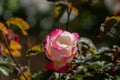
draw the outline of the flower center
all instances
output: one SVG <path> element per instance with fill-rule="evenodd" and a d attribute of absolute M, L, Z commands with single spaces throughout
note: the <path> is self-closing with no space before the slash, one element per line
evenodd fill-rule
<path fill-rule="evenodd" d="M 62 46 L 65 47 L 67 47 L 71 45 L 70 41 L 71 42 L 69 37 L 63 36 L 61 37 L 56 41 Z"/>

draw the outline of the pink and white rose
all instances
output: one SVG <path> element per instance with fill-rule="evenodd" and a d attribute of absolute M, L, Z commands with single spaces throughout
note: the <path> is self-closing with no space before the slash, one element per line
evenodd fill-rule
<path fill-rule="evenodd" d="M 49 59 L 54 62 L 61 63 L 61 65 L 57 66 L 59 67 L 55 69 L 57 69 L 64 66 L 68 63 L 72 61 L 73 59 L 77 54 L 77 43 L 79 39 L 79 34 L 77 33 L 71 33 L 65 30 L 60 29 L 57 29 L 53 30 L 50 34 L 46 36 L 44 47 L 45 49 L 45 53 L 48 58 Z"/>

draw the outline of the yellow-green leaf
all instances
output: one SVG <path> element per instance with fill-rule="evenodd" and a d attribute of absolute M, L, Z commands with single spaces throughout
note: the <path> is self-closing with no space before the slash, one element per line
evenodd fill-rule
<path fill-rule="evenodd" d="M 111 17 L 106 17 L 105 22 L 110 21 L 108 20 L 114 19 L 118 21 L 120 21 L 120 16 L 113 16 Z"/>
<path fill-rule="evenodd" d="M 111 17 L 106 17 L 105 22 L 101 24 L 100 29 L 100 34 L 98 36 L 99 38 L 103 38 L 106 37 L 110 32 L 111 34 L 111 29 L 114 28 L 119 30 L 120 29 L 119 24 L 120 26 L 120 16 L 113 16 Z"/>
<path fill-rule="evenodd" d="M 20 44 L 17 42 L 13 40 L 11 40 L 10 43 L 9 47 L 10 47 L 11 52 L 14 57 L 18 57 L 22 55 L 21 54 L 19 50 L 22 48 Z M 8 54 L 9 55 L 10 54 L 7 48 L 5 48 L 3 52 L 4 54 Z"/>
<path fill-rule="evenodd" d="M 18 50 L 11 50 L 12 55 L 15 57 L 20 57 L 21 55 L 20 51 Z M 8 50 L 6 49 L 5 49 L 3 54 L 8 54 L 9 55 L 10 54 Z"/>
<path fill-rule="evenodd" d="M 70 8 L 72 8 L 72 10 L 74 13 L 74 14 L 78 15 L 79 13 L 78 9 L 73 6 L 71 2 L 70 2 L 66 5 Z"/>
<path fill-rule="evenodd" d="M 45 52 L 44 51 L 44 50 L 42 46 L 43 45 L 35 45 L 29 49 L 28 52 L 27 56 L 31 56 L 36 55 L 39 53 Z"/>
<path fill-rule="evenodd" d="M 23 73 L 23 74 L 20 75 L 20 80 L 26 80 L 27 79 L 28 80 L 32 80 L 32 76 L 31 75 L 30 70 L 27 66 L 26 68 Z M 24 77 L 23 75 L 24 73 Z M 26 77 L 27 78 L 25 78 L 25 77 Z"/>
<path fill-rule="evenodd" d="M 3 23 L 0 22 L 0 31 L 5 32 L 3 33 L 8 34 L 8 32 L 6 28 Z"/>
<path fill-rule="evenodd" d="M 67 8 L 67 5 L 63 4 L 58 4 L 57 6 L 56 4 L 55 12 L 55 16 L 54 21 L 57 23 L 60 19 L 64 13 Z"/>
<path fill-rule="evenodd" d="M 21 46 L 17 41 L 11 40 L 10 43 L 10 48 L 13 50 L 18 50 L 22 48 Z"/>
<path fill-rule="evenodd" d="M 20 29 L 24 35 L 27 35 L 26 29 L 27 31 L 29 28 L 29 24 L 28 26 L 27 22 L 20 18 L 14 17 L 11 18 L 6 21 L 6 23 L 8 26 L 9 28 L 11 24 L 14 25 L 18 26 L 19 29 L 20 27 Z"/>
<path fill-rule="evenodd" d="M 55 9 L 55 15 L 58 16 L 60 12 L 60 10 L 63 8 L 61 6 L 57 6 Z"/>

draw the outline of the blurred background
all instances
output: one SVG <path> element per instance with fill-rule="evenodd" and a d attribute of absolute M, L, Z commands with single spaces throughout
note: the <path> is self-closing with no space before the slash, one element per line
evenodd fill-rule
<path fill-rule="evenodd" d="M 49 0 L 54 2 L 50 2 L 45 0 L 0 0 L 0 21 L 3 22 L 12 17 L 19 17 L 27 21 L 30 26 L 30 28 L 28 31 L 29 36 L 31 45 L 37 44 L 41 42 L 50 31 L 58 27 L 63 28 L 65 28 L 66 23 L 67 19 L 67 15 L 66 10 L 64 13 L 57 24 L 54 23 L 55 12 L 55 8 L 56 6 L 54 0 Z M 120 8 L 120 0 L 93 0 L 92 4 L 91 4 L 87 2 L 91 0 L 80 0 L 84 2 L 81 2 L 78 8 L 79 13 L 80 14 L 76 15 L 72 12 L 70 16 L 70 20 L 69 31 L 73 32 L 77 32 L 79 33 L 81 37 L 86 37 L 92 40 L 93 42 L 98 48 L 102 46 L 110 46 L 117 43 L 118 41 L 120 44 L 119 39 L 115 39 L 111 36 L 104 38 L 106 39 L 101 39 L 97 38 L 98 35 L 100 31 L 100 24 L 104 22 L 106 17 L 114 15 L 114 11 L 119 10 Z M 48 61 L 44 55 L 45 54 L 38 54 L 40 55 L 34 56 L 31 59 L 31 72 L 33 73 L 37 72 L 43 68 Z M 27 65 L 26 54 L 26 52 L 28 48 L 27 42 L 27 38 L 23 36 L 21 36 L 21 43 L 23 46 L 22 51 L 21 49 L 22 55 L 23 56 L 16 58 L 20 64 L 24 66 Z"/>

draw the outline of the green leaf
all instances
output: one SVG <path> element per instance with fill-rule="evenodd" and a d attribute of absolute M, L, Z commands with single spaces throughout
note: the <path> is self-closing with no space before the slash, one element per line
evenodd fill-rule
<path fill-rule="evenodd" d="M 71 78 L 73 79 L 70 80 L 83 80 L 83 76 L 79 75 L 77 75 Z"/>
<path fill-rule="evenodd" d="M 4 64 L 0 64 L 0 72 L 4 74 L 6 76 L 10 76 L 8 75 L 12 74 L 13 70 L 10 66 Z"/>
<path fill-rule="evenodd" d="M 55 15 L 56 15 L 54 19 L 54 22 L 57 23 L 60 19 L 67 8 L 67 5 L 63 4 L 60 4 L 56 5 L 55 11 Z"/>
<path fill-rule="evenodd" d="M 12 25 L 16 25 L 21 31 L 23 35 L 27 35 L 26 29 L 27 31 L 29 28 L 29 26 L 27 22 L 20 18 L 16 17 L 13 17 L 9 19 L 6 21 L 7 26 L 10 27 Z"/>
<path fill-rule="evenodd" d="M 4 56 L 0 55 L 0 64 L 7 64 L 12 65 L 13 63 L 12 59 L 11 61 L 7 56 Z"/>
<path fill-rule="evenodd" d="M 12 64 L 14 63 L 6 57 L 4 56 L 0 56 L 0 72 L 4 74 L 6 76 L 10 76 L 8 75 L 12 74 L 13 70 Z"/>
<path fill-rule="evenodd" d="M 55 77 L 54 77 L 52 72 L 49 72 L 42 70 L 39 72 L 34 74 L 33 76 L 33 80 L 55 80 Z"/>
<path fill-rule="evenodd" d="M 30 48 L 27 53 L 27 56 L 33 56 L 38 54 L 39 53 L 43 53 L 44 51 L 44 49 L 42 45 L 40 44 L 36 45 L 35 45 Z"/>
<path fill-rule="evenodd" d="M 116 80 L 120 80 L 120 75 L 119 77 L 118 75 Z"/>
<path fill-rule="evenodd" d="M 0 31 L 5 32 L 3 33 L 8 34 L 7 28 L 5 26 L 1 21 L 0 23 Z"/>
<path fill-rule="evenodd" d="M 99 59 L 101 56 L 102 55 L 96 54 L 92 55 L 95 57 L 93 58 Z"/>
<path fill-rule="evenodd" d="M 99 35 L 97 36 L 100 38 L 104 38 L 105 37 L 110 33 L 114 35 L 116 35 L 112 33 L 111 30 L 113 28 L 114 28 L 119 32 L 120 30 L 120 26 L 119 28 L 120 24 L 120 16 L 113 16 L 111 17 L 106 17 L 105 21 L 102 25 L 101 23 L 101 30 Z M 120 33 L 119 33 L 119 34 L 120 34 Z"/>

